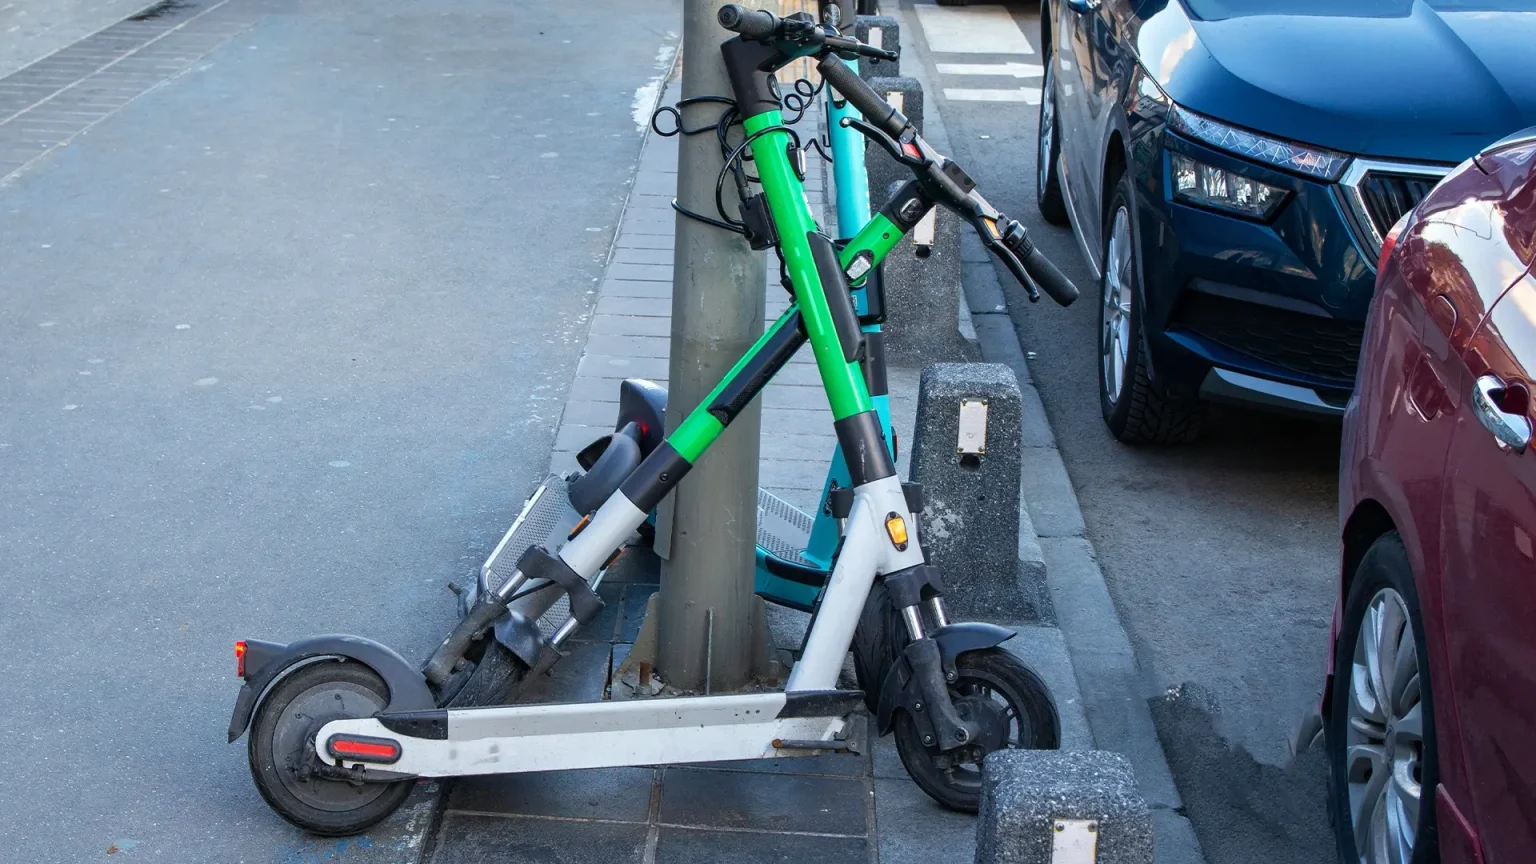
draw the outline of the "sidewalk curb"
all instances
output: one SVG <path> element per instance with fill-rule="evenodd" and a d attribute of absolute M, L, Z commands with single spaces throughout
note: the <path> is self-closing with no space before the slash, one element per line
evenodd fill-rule
<path fill-rule="evenodd" d="M 1072 661 L 1096 748 L 1120 751 L 1133 762 L 1139 791 L 1152 809 L 1157 862 L 1203 864 L 1204 858 L 1171 772 L 1142 690 L 1145 684 L 1130 640 L 1121 622 L 1086 531 L 1078 500 L 1032 379 L 1025 354 L 1001 291 L 988 291 L 984 274 L 964 291 L 984 361 L 1008 364 L 1015 372 L 1025 399 L 1025 442 L 1021 483 L 1021 558 L 1031 535 L 1043 559 L 1045 583 Z M 905 5 L 899 12 L 906 19 L 901 28 L 903 53 L 919 62 L 904 64 L 903 71 L 921 82 L 927 92 L 933 79 L 932 58 L 916 45 L 914 26 L 920 28 Z M 925 135 L 942 153 L 950 150 L 941 110 L 930 110 Z M 967 230 L 963 236 L 962 263 L 970 269 L 982 263 L 979 241 Z M 1007 275 L 992 261 L 993 281 Z"/>

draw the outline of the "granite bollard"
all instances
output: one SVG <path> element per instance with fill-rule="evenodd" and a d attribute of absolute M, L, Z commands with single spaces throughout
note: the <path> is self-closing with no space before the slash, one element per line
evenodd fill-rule
<path fill-rule="evenodd" d="M 1153 836 L 1150 811 L 1138 792 L 1130 762 L 1122 754 L 1095 750 L 1066 751 L 1009 749 L 992 753 L 985 758 L 978 820 L 975 864 L 1153 864 Z"/>

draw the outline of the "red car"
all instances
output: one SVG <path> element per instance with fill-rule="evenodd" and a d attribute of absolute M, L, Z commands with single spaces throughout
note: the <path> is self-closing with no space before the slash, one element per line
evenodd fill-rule
<path fill-rule="evenodd" d="M 1415 864 L 1434 862 L 1536 863 L 1536 447 L 1531 447 L 1536 358 L 1536 128 L 1495 144 L 1457 168 L 1396 225 L 1383 248 L 1358 379 L 1344 422 L 1340 494 L 1343 552 L 1330 670 L 1322 707 L 1341 861 Z"/>

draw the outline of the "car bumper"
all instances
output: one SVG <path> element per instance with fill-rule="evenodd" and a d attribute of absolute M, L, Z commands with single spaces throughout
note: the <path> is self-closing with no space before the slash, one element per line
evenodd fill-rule
<path fill-rule="evenodd" d="M 1353 385 L 1374 278 L 1373 267 L 1352 231 L 1338 187 L 1264 168 L 1166 132 L 1158 137 L 1158 146 L 1144 148 L 1137 171 L 1139 227 L 1143 262 L 1143 324 L 1154 381 L 1176 394 L 1330 418 L 1341 417 Z M 1287 200 L 1269 221 L 1261 222 L 1174 201 L 1168 152 L 1173 150 L 1288 190 Z"/>

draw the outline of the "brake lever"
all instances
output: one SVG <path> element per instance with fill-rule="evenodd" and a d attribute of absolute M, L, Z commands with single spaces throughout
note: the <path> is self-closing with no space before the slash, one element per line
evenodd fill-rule
<path fill-rule="evenodd" d="M 995 223 L 993 223 L 993 230 L 988 230 L 988 224 L 972 224 L 988 250 L 1000 258 L 1016 279 L 1024 287 L 1030 303 L 1038 303 L 1040 299 L 1040 291 L 1035 281 L 1030 275 L 1017 255 L 1003 241 L 1000 235 L 994 235 Z M 974 221 L 983 223 L 987 221 L 981 216 Z"/>
<path fill-rule="evenodd" d="M 864 56 L 876 60 L 895 61 L 899 60 L 900 55 L 898 51 L 892 51 L 866 44 L 854 39 L 843 37 L 828 36 L 823 43 L 847 59 L 847 55 Z"/>
<path fill-rule="evenodd" d="M 929 163 L 926 159 L 912 156 L 896 141 L 879 129 L 861 119 L 853 117 L 845 117 L 839 122 L 846 128 L 851 128 L 882 146 L 892 157 L 902 164 L 912 168 L 922 169 L 927 167 Z"/>

